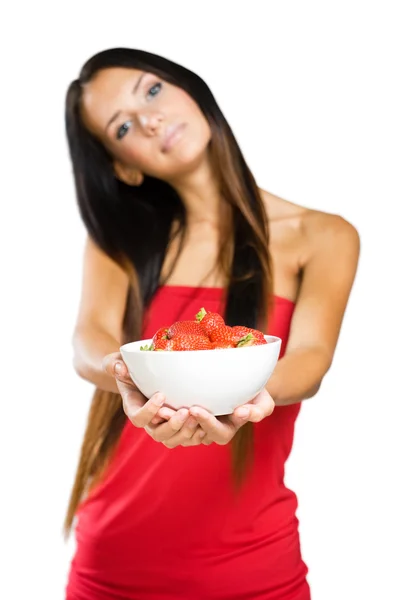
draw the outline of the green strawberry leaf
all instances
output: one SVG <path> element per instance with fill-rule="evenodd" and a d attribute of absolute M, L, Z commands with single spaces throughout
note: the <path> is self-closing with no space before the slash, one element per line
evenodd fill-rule
<path fill-rule="evenodd" d="M 140 349 L 140 351 L 154 351 L 154 347 L 152 343 L 149 345 L 141 346 Z"/>
<path fill-rule="evenodd" d="M 200 310 L 196 315 L 196 320 L 200 322 L 202 322 L 201 321 L 207 313 L 204 307 L 200 309 Z"/>
<path fill-rule="evenodd" d="M 253 334 L 249 333 L 248 335 L 243 338 L 238 342 L 237 347 L 241 347 L 245 346 L 254 339 L 254 338 Z"/>

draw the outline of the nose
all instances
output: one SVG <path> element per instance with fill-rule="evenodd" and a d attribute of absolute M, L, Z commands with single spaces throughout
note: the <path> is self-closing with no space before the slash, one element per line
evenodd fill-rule
<path fill-rule="evenodd" d="M 158 131 L 162 123 L 163 119 L 163 115 L 158 112 L 142 112 L 137 115 L 140 126 L 145 134 L 151 136 L 155 135 Z"/>

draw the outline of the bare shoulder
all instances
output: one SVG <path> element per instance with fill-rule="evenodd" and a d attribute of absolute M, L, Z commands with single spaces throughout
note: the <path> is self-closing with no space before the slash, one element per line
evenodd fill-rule
<path fill-rule="evenodd" d="M 303 348 L 308 351 L 312 348 L 316 356 L 321 357 L 323 375 L 328 369 L 332 361 L 346 307 L 356 274 L 359 256 L 360 240 L 357 228 L 340 215 L 325 212 L 298 205 L 263 191 L 262 195 L 269 218 L 271 237 L 271 250 L 274 261 L 276 286 L 289 297 L 296 298 L 296 306 L 292 320 L 286 354 Z"/>
<path fill-rule="evenodd" d="M 339 248 L 341 254 L 346 254 L 349 260 L 352 256 L 357 261 L 360 248 L 360 237 L 356 227 L 341 215 L 314 210 L 312 210 L 304 217 L 302 225 L 303 234 L 308 250 L 308 255 L 305 259 L 309 259 L 317 253 L 334 254 Z"/>
<path fill-rule="evenodd" d="M 314 254 L 322 251 L 333 252 L 339 246 L 358 257 L 360 241 L 358 232 L 354 225 L 340 215 L 317 210 L 286 200 L 264 190 L 260 190 L 269 218 L 273 238 L 280 232 L 280 236 L 292 239 L 299 252 L 297 259 L 299 266 L 303 267 Z"/>
<path fill-rule="evenodd" d="M 265 190 L 259 188 L 268 216 L 270 223 L 278 223 L 283 221 L 298 220 L 300 219 L 310 212 L 313 212 L 312 209 L 287 200 L 271 193 Z"/>

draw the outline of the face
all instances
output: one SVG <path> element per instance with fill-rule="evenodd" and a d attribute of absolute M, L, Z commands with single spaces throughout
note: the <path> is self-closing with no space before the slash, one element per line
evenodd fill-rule
<path fill-rule="evenodd" d="M 85 125 L 105 146 L 114 158 L 114 163 L 117 174 L 128 183 L 129 175 L 139 172 L 168 181 L 172 181 L 192 169 L 204 159 L 211 136 L 211 131 L 208 123 L 195 101 L 182 89 L 166 82 L 154 74 L 134 69 L 112 68 L 100 71 L 84 88 L 82 102 L 82 118 Z"/>

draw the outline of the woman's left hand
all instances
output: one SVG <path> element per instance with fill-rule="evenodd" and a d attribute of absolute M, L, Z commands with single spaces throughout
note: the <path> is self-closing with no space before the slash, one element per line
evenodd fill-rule
<path fill-rule="evenodd" d="M 271 415 L 274 409 L 275 405 L 273 400 L 269 393 L 264 389 L 253 400 L 246 404 L 236 408 L 232 414 L 219 417 L 216 417 L 203 408 L 196 406 L 190 408 L 190 414 L 195 417 L 201 428 L 200 431 L 204 431 L 206 435 L 203 439 L 199 438 L 199 432 L 195 433 L 191 441 L 191 445 L 203 444 L 208 445 L 215 443 L 221 445 L 225 445 L 229 443 L 239 429 L 247 422 L 258 422 Z"/>

